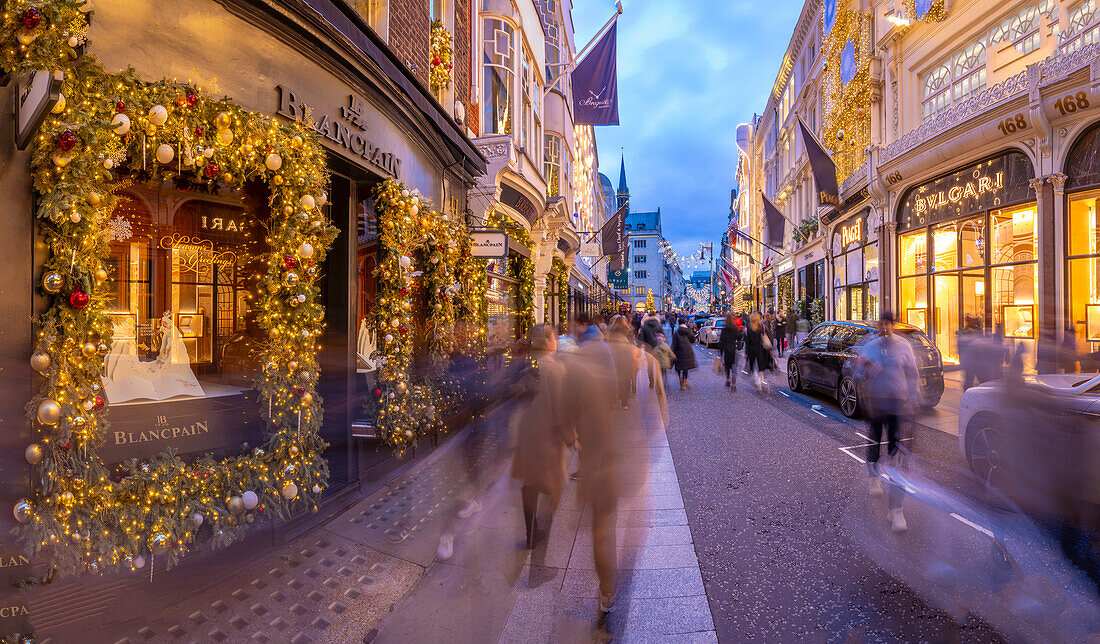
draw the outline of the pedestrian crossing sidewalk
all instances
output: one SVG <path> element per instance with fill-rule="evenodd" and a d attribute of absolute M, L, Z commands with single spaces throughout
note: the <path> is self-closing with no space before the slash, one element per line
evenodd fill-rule
<path fill-rule="evenodd" d="M 483 496 L 483 511 L 457 523 L 453 558 L 435 563 L 381 625 L 374 642 L 448 641 L 452 642 L 649 641 L 716 642 L 715 633 L 671 453 L 652 393 L 643 375 L 632 409 L 615 413 L 624 475 L 619 482 L 620 503 L 616 516 L 616 600 L 611 614 L 602 620 L 598 608 L 598 585 L 593 558 L 590 509 L 579 506 L 576 481 L 570 480 L 549 529 L 533 551 L 526 550 L 518 483 L 505 474 L 497 479 Z M 570 471 L 576 471 L 577 460 L 574 456 Z"/>

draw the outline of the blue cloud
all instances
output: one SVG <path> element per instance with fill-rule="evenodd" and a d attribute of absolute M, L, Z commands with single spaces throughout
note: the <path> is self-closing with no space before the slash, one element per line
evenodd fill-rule
<path fill-rule="evenodd" d="M 624 0 L 624 12 L 618 25 L 619 127 L 597 127 L 600 169 L 617 181 L 620 147 L 625 152 L 632 207 L 643 211 L 661 208 L 665 236 L 680 254 L 695 253 L 700 241 L 717 241 L 724 230 L 736 163 L 735 126 L 763 110 L 803 3 L 799 0 L 773 0 L 765 5 L 755 0 L 718 1 L 714 0 Z M 578 0 L 572 12 L 580 47 L 614 12 L 614 0 Z"/>

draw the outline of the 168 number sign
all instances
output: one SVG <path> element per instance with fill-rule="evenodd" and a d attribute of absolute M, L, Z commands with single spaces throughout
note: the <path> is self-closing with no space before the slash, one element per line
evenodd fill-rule
<path fill-rule="evenodd" d="M 998 123 L 998 127 L 1003 135 L 1008 135 L 1027 128 L 1029 125 L 1022 114 L 1017 114 L 1017 115 L 1009 117 Z"/>
<path fill-rule="evenodd" d="M 1075 112 L 1079 109 L 1086 109 L 1090 105 L 1087 92 L 1081 91 L 1073 95 L 1067 95 L 1059 99 L 1055 103 L 1055 108 L 1059 110 L 1060 114 L 1064 115 Z"/>

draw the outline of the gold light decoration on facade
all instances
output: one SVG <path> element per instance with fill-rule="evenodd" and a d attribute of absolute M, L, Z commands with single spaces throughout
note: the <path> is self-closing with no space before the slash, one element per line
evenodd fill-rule
<path fill-rule="evenodd" d="M 839 10 L 835 23 L 825 43 L 824 69 L 822 73 L 822 101 L 825 117 L 821 135 L 822 143 L 829 148 L 837 168 L 837 180 L 840 184 L 863 165 L 866 159 L 866 149 L 870 141 L 871 99 L 870 77 L 871 29 L 870 16 L 856 11 Z M 842 82 L 842 60 L 849 43 L 852 49 L 854 76 L 846 83 Z"/>
<path fill-rule="evenodd" d="M 40 68 L 63 76 L 64 105 L 46 117 L 34 142 L 31 164 L 33 184 L 39 196 L 36 213 L 46 252 L 39 274 L 51 277 L 50 306 L 41 317 L 32 364 L 44 377 L 27 407 L 43 457 L 34 463 L 36 484 L 18 537 L 31 550 L 42 551 L 59 571 L 95 573 L 117 567 L 142 568 L 147 556 L 166 556 L 170 566 L 198 542 L 221 547 L 234 540 L 256 516 L 232 512 L 243 494 L 257 500 L 256 511 L 282 517 L 313 502 L 327 484 L 326 444 L 318 434 L 322 412 L 314 378 L 303 380 L 300 371 L 317 372 L 316 353 L 325 315 L 316 281 L 336 231 L 321 211 L 328 182 L 325 153 L 317 138 L 302 123 L 280 124 L 270 117 L 249 112 L 227 99 L 208 97 L 194 85 L 169 81 L 145 82 L 132 71 L 108 73 L 94 56 L 76 50 L 87 27 L 84 3 L 68 0 L 29 3 L 8 0 L 0 24 L 0 67 L 17 75 Z M 99 381 L 114 332 L 106 309 L 112 297 L 109 276 L 104 269 L 110 246 L 107 224 L 119 200 L 115 193 L 128 182 L 111 172 L 127 162 L 158 179 L 236 186 L 247 181 L 267 183 L 271 210 L 265 262 L 255 309 L 257 326 L 268 338 L 256 354 L 265 367 L 255 386 L 268 437 L 261 448 L 219 460 L 209 455 L 190 462 L 170 453 L 141 463 L 130 459 L 119 475 L 112 475 L 97 453 L 109 426 L 109 410 Z M 283 156 L 279 175 L 265 165 L 258 149 Z M 311 266 L 300 279 L 286 280 L 290 261 Z M 289 487 L 306 491 L 289 496 L 279 493 Z M 36 11 L 29 35 L 26 16 Z"/>

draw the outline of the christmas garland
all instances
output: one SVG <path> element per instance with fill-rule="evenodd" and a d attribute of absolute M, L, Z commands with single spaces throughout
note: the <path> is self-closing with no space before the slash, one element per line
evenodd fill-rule
<path fill-rule="evenodd" d="M 559 324 L 567 324 L 568 320 L 568 269 L 561 258 L 554 257 L 552 261 L 552 272 L 558 286 L 558 316 Z"/>
<path fill-rule="evenodd" d="M 518 281 L 519 286 L 516 298 L 516 312 L 517 334 L 523 337 L 534 324 L 534 308 L 535 278 L 534 263 L 530 257 L 517 254 L 508 256 L 507 267 L 508 276 Z M 505 215 L 492 211 L 486 219 L 490 227 L 506 230 L 511 238 L 515 239 L 533 252 L 534 244 L 527 230 Z"/>
<path fill-rule="evenodd" d="M 430 89 L 434 92 L 439 92 L 448 88 L 451 83 L 453 64 L 453 51 L 452 36 L 441 21 L 434 21 L 431 26 L 430 43 L 431 54 L 430 77 Z"/>
<path fill-rule="evenodd" d="M 45 378 L 27 408 L 39 439 L 25 449 L 26 460 L 38 469 L 33 497 L 19 500 L 14 509 L 19 539 L 32 550 L 46 551 L 59 570 L 99 572 L 114 566 L 143 567 L 147 556 L 166 556 L 170 566 L 196 544 L 226 545 L 262 512 L 286 518 L 294 508 L 311 507 L 329 478 L 319 435 L 323 415 L 315 384 L 319 372 L 315 357 L 324 314 L 315 280 L 336 232 L 320 211 L 328 182 L 324 150 L 303 124 L 280 125 L 271 118 L 246 111 L 228 100 L 208 98 L 197 87 L 166 81 L 144 83 L 132 71 L 108 74 L 94 57 L 77 52 L 88 26 L 81 2 L 52 0 L 34 3 L 8 0 L 0 27 L 0 64 L 14 74 L 42 69 L 63 74 L 62 99 L 42 125 L 32 150 L 33 186 L 40 196 L 36 213 L 47 254 L 42 270 L 42 288 L 53 300 L 42 318 L 31 366 Z M 257 352 L 264 371 L 255 385 L 269 434 L 261 447 L 217 461 L 209 455 L 188 463 L 171 452 L 144 462 L 126 461 L 121 475 L 112 477 L 97 453 L 110 424 L 100 382 L 105 356 L 112 346 L 111 323 L 105 311 L 110 297 L 104 261 L 110 252 L 106 228 L 125 174 L 229 186 L 264 181 L 269 189 L 271 212 L 265 266 L 255 307 L 258 326 L 268 339 Z"/>
<path fill-rule="evenodd" d="M 464 224 L 447 214 L 433 211 L 430 204 L 395 180 L 388 179 L 376 188 L 376 203 L 380 227 L 379 241 L 378 300 L 373 315 L 374 326 L 381 342 L 381 368 L 375 394 L 376 431 L 379 437 L 401 454 L 424 436 L 444 430 L 444 418 L 456 401 L 457 390 L 443 381 L 440 371 L 455 345 L 456 299 L 462 301 L 458 307 L 465 315 L 472 311 L 462 278 L 470 279 L 462 270 L 460 259 L 469 257 L 469 237 Z M 431 373 L 415 373 L 413 360 L 417 338 L 422 340 Z M 417 302 L 425 305 L 426 315 L 419 333 L 414 318 Z"/>

